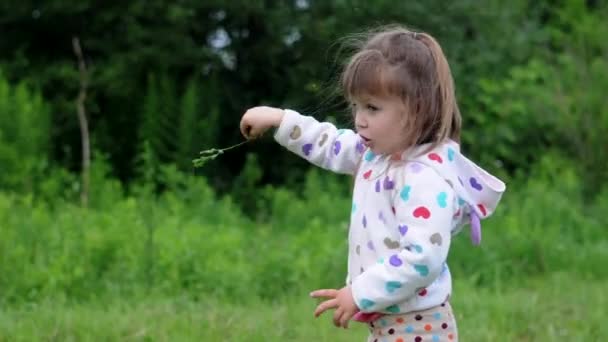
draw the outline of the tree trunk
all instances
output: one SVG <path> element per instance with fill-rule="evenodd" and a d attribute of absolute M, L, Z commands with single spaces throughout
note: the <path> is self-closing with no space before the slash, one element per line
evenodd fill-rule
<path fill-rule="evenodd" d="M 88 85 L 88 76 L 86 66 L 78 37 L 73 37 L 72 42 L 73 48 L 77 58 L 80 74 L 80 89 L 76 103 L 81 135 L 82 159 L 82 166 L 81 175 L 82 179 L 81 198 L 81 204 L 84 208 L 88 206 L 89 190 L 90 176 L 89 178 L 90 160 L 90 145 L 88 124 L 85 107 L 86 93 Z"/>

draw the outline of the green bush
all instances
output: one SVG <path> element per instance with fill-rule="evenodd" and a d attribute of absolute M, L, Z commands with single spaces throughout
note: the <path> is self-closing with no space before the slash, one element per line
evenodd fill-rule
<path fill-rule="evenodd" d="M 43 99 L 41 94 L 24 83 L 13 85 L 9 84 L 0 69 L 0 164 L 2 168 L 0 175 L 0 188 L 10 189 L 25 192 L 36 190 L 35 184 L 42 179 L 44 172 L 48 170 L 50 130 L 50 107 Z"/>
<path fill-rule="evenodd" d="M 350 178 L 311 170 L 302 189 L 265 188 L 260 198 L 269 208 L 269 215 L 256 221 L 247 218 L 229 196 L 218 197 L 203 178 L 185 175 L 173 167 L 163 167 L 160 176 L 168 187 L 159 197 L 141 190 L 133 195 L 121 195 L 110 179 L 96 181 L 98 194 L 91 209 L 83 209 L 66 200 L 49 202 L 29 196 L 0 192 L 0 217 L 2 238 L 0 242 L 0 301 L 5 302 L 37 301 L 49 297 L 79 300 L 111 294 L 159 293 L 200 298 L 212 296 L 239 302 L 253 297 L 273 299 L 285 295 L 307 292 L 314 288 L 342 286 L 345 277 L 347 242 L 347 220 L 350 207 Z M 493 218 L 483 223 L 483 242 L 480 248 L 472 247 L 465 233 L 455 238 L 450 263 L 453 275 L 472 279 L 480 286 L 493 286 L 510 282 L 517 277 L 529 277 L 567 270 L 584 277 L 604 279 L 608 275 L 602 262 L 608 255 L 603 229 L 608 223 L 604 214 L 608 208 L 606 188 L 592 201 L 585 201 L 582 192 L 582 179 L 572 163 L 556 154 L 549 154 L 540 160 L 531 175 L 511 181 L 503 202 Z M 103 163 L 95 162 L 93 168 L 102 168 Z M 93 170 L 93 174 L 103 174 L 101 170 Z"/>

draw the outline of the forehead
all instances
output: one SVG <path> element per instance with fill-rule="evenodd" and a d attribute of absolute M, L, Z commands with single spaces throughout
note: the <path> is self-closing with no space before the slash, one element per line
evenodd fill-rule
<path fill-rule="evenodd" d="M 386 94 L 377 94 L 361 93 L 350 97 L 350 101 L 357 103 L 377 103 L 385 105 L 404 107 L 405 105 L 403 101 L 400 97 L 394 95 Z"/>

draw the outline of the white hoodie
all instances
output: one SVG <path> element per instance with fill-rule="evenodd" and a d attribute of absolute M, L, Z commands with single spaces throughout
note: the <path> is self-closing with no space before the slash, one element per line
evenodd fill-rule
<path fill-rule="evenodd" d="M 480 168 L 461 154 L 458 143 L 448 141 L 423 154 L 429 145 L 421 145 L 394 156 L 376 155 L 364 146 L 361 138 L 352 130 L 337 129 L 330 123 L 320 123 L 312 117 L 303 116 L 292 110 L 285 110 L 284 119 L 274 136 L 277 142 L 316 165 L 335 172 L 353 175 L 355 179 L 350 225 L 347 285 L 351 286 L 355 301 L 362 312 L 401 313 L 426 309 L 444 303 L 451 295 L 451 277 L 446 262 L 452 235 L 460 231 L 465 224 L 472 222 L 472 238 L 479 242 L 479 218 L 486 218 L 493 213 L 505 189 L 504 183 Z"/>

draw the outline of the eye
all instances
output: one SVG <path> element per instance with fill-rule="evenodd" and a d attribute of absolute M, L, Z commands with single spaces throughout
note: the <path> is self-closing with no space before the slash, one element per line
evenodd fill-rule
<path fill-rule="evenodd" d="M 374 112 L 379 110 L 379 108 L 371 104 L 367 104 L 366 107 L 369 110 L 373 112 Z"/>

